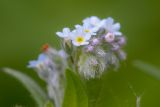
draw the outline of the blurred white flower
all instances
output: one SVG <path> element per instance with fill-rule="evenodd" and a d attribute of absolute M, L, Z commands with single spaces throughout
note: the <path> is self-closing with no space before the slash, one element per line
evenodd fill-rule
<path fill-rule="evenodd" d="M 95 16 L 90 16 L 92 17 L 89 17 L 83 20 L 83 24 L 89 25 L 88 26 L 96 31 L 98 31 L 102 26 L 103 24 L 104 26 L 103 22 L 104 24 L 104 21 Z"/>
<path fill-rule="evenodd" d="M 119 31 L 120 29 L 120 23 L 114 23 L 114 22 L 113 18 L 109 17 L 109 18 L 103 20 L 103 26 L 106 31 L 112 33 L 116 36 L 116 35 L 119 36 L 123 34 Z"/>

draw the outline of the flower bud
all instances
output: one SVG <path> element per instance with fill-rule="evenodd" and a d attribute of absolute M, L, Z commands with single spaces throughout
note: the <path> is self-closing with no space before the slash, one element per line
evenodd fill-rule
<path fill-rule="evenodd" d="M 119 44 L 113 43 L 112 46 L 112 51 L 118 51 L 120 48 Z"/>
<path fill-rule="evenodd" d="M 95 38 L 92 40 L 92 45 L 94 46 L 99 44 L 100 43 L 99 39 Z"/>
<path fill-rule="evenodd" d="M 90 45 L 87 47 L 87 52 L 92 52 L 94 49 L 94 47 Z"/>
<path fill-rule="evenodd" d="M 121 61 L 122 60 L 126 60 L 126 53 L 124 51 L 120 50 L 118 53 L 118 55 Z"/>
<path fill-rule="evenodd" d="M 115 35 L 112 33 L 107 33 L 105 36 L 105 40 L 110 43 L 114 41 L 115 39 Z"/>
<path fill-rule="evenodd" d="M 126 42 L 126 41 L 125 37 L 120 37 L 118 41 L 119 46 L 120 45 L 124 45 Z"/>

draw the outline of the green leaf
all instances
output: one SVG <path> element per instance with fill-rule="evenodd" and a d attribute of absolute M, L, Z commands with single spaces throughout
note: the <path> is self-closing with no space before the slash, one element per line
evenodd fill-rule
<path fill-rule="evenodd" d="M 31 94 L 33 98 L 36 102 L 38 106 L 39 107 L 43 107 L 47 99 L 45 92 L 44 92 L 41 88 L 35 81 L 25 74 L 21 73 L 23 72 L 18 71 L 8 68 L 3 68 L 3 71 L 13 77 L 20 81 L 23 85 Z"/>
<path fill-rule="evenodd" d="M 44 107 L 54 107 L 53 103 L 51 101 L 47 101 Z"/>
<path fill-rule="evenodd" d="M 67 85 L 65 90 L 65 94 L 64 98 L 63 107 L 88 107 L 88 98 L 83 84 L 79 77 L 73 72 L 71 70 L 67 69 L 66 72 Z"/>
<path fill-rule="evenodd" d="M 160 80 L 160 69 L 152 65 L 142 61 L 136 60 L 138 61 L 134 61 L 133 65 L 137 68 L 143 71 L 143 72 L 148 74 L 154 77 L 159 80 Z"/>

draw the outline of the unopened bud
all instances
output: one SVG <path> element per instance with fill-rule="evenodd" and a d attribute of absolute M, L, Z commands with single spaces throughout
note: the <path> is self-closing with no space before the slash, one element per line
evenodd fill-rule
<path fill-rule="evenodd" d="M 95 38 L 92 40 L 92 45 L 94 45 L 94 46 L 99 44 L 100 43 L 99 39 Z"/>
<path fill-rule="evenodd" d="M 87 47 L 87 52 L 92 52 L 94 49 L 94 47 L 90 45 Z"/>
<path fill-rule="evenodd" d="M 125 37 L 120 37 L 118 41 L 119 46 L 120 45 L 124 45 L 126 42 L 126 41 Z"/>
<path fill-rule="evenodd" d="M 120 48 L 119 44 L 112 44 L 113 47 L 112 48 L 113 51 L 118 51 Z"/>
<path fill-rule="evenodd" d="M 107 33 L 105 36 L 105 40 L 110 43 L 114 41 L 115 39 L 115 35 L 112 33 Z"/>

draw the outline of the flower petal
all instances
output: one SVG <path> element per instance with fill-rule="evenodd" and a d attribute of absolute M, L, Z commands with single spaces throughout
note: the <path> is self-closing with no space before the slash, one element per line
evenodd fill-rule
<path fill-rule="evenodd" d="M 117 23 L 113 25 L 113 29 L 117 31 L 120 30 L 120 26 L 121 28 L 120 23 Z"/>
<path fill-rule="evenodd" d="M 30 61 L 28 66 L 26 67 L 31 68 L 35 68 L 38 63 L 38 61 Z"/>
<path fill-rule="evenodd" d="M 106 24 L 108 25 L 112 25 L 114 22 L 113 18 L 110 17 L 106 19 Z"/>
<path fill-rule="evenodd" d="M 58 36 L 63 38 L 64 37 L 65 37 L 63 33 L 61 32 L 56 32 L 56 33 Z"/>
<path fill-rule="evenodd" d="M 121 36 L 122 34 L 122 33 L 118 31 L 113 33 L 117 36 Z"/>
<path fill-rule="evenodd" d="M 84 37 L 86 41 L 90 39 L 91 38 L 91 34 L 85 34 Z"/>
<path fill-rule="evenodd" d="M 73 45 L 76 46 L 80 46 L 80 44 L 75 41 L 72 41 Z"/>
<path fill-rule="evenodd" d="M 70 31 L 70 29 L 68 28 L 64 28 L 63 31 L 65 34 L 69 33 Z"/>
<path fill-rule="evenodd" d="M 44 54 L 40 54 L 38 58 L 38 61 L 43 61 L 48 57 Z"/>

